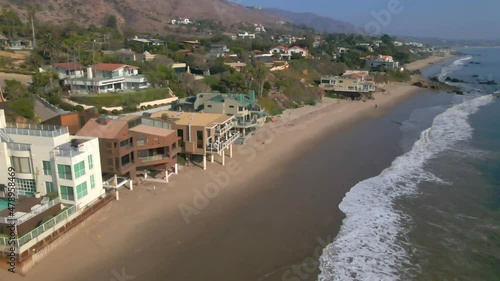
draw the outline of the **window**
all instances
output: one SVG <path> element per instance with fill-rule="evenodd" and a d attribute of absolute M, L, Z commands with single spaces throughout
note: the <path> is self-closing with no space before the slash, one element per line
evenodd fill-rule
<path fill-rule="evenodd" d="M 63 165 L 59 164 L 57 165 L 58 169 L 58 175 L 59 179 L 65 179 L 70 180 L 72 179 L 71 168 L 69 165 Z"/>
<path fill-rule="evenodd" d="M 84 161 L 82 161 L 74 165 L 74 169 L 75 179 L 77 179 L 84 175 L 85 175 L 85 168 Z"/>
<path fill-rule="evenodd" d="M 203 131 L 197 131 L 197 148 L 201 148 L 199 149 L 203 148 Z"/>
<path fill-rule="evenodd" d="M 43 167 L 44 175 L 50 175 L 52 174 L 51 169 L 51 165 L 50 161 L 43 161 Z"/>
<path fill-rule="evenodd" d="M 91 189 L 95 188 L 95 180 L 94 175 L 91 175 L 90 177 L 90 181 Z"/>
<path fill-rule="evenodd" d="M 12 156 L 12 165 L 17 173 L 29 174 L 31 173 L 30 158 L 26 157 L 18 157 Z"/>
<path fill-rule="evenodd" d="M 60 186 L 60 193 L 61 199 L 65 200 L 74 201 L 74 192 L 73 187 L 69 186 Z"/>
<path fill-rule="evenodd" d="M 80 199 L 84 197 L 88 194 L 87 187 L 87 183 L 86 181 L 76 186 L 77 198 L 78 199 Z"/>
<path fill-rule="evenodd" d="M 208 108 L 212 108 L 212 105 L 207 105 Z"/>
<path fill-rule="evenodd" d="M 127 139 L 128 140 L 124 140 L 120 142 L 120 147 L 123 147 L 128 145 L 129 144 L 129 140 Z"/>
<path fill-rule="evenodd" d="M 229 108 L 234 108 L 234 106 L 232 105 L 230 105 Z"/>
<path fill-rule="evenodd" d="M 53 182 L 45 182 L 46 187 L 46 191 L 47 193 L 51 193 L 55 192 L 55 191 L 54 187 Z"/>
<path fill-rule="evenodd" d="M 94 156 L 90 155 L 88 157 L 88 162 L 89 170 L 92 169 L 93 169 L 93 157 Z"/>
<path fill-rule="evenodd" d="M 239 108 L 238 106 L 238 111 L 243 111 L 244 109 L 244 107 L 240 106 Z"/>

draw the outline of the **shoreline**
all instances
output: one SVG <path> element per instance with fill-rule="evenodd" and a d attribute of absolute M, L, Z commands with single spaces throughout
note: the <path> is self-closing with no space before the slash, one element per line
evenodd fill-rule
<path fill-rule="evenodd" d="M 259 219 L 251 216 L 241 206 L 250 205 L 258 210 L 259 205 L 252 206 L 252 202 L 264 194 L 277 192 L 278 187 L 269 189 L 266 184 L 277 180 L 288 173 L 287 163 L 299 160 L 303 154 L 327 136 L 334 134 L 362 120 L 378 118 L 402 102 L 418 93 L 428 91 L 405 83 L 393 83 L 382 87 L 386 92 L 374 93 L 375 99 L 364 102 L 324 98 L 321 104 L 285 111 L 276 122 L 265 124 L 245 146 L 235 147 L 234 157 L 226 160 L 226 167 L 218 163 L 219 158 L 204 171 L 198 167 L 182 167 L 180 175 L 172 177 L 171 183 L 135 187 L 133 191 L 126 190 L 120 191 L 120 201 L 114 201 L 86 223 L 85 227 L 34 267 L 23 280 L 83 280 L 107 280 L 113 277 L 113 270 L 126 269 L 127 274 L 136 276 L 141 280 L 154 280 L 145 278 L 155 276 L 154 272 L 163 271 L 169 268 L 183 268 L 189 271 L 190 265 L 179 265 L 178 260 L 188 260 L 200 265 L 204 256 L 197 257 L 197 253 L 208 247 L 207 253 L 215 247 L 231 252 L 225 241 L 233 237 L 219 238 L 232 228 L 231 221 L 242 223 L 250 228 L 249 232 L 259 236 Z M 344 216 L 336 205 L 331 207 L 333 212 L 329 228 L 337 234 Z M 263 240 L 256 245 L 253 255 L 259 255 L 259 250 L 273 248 L 273 243 Z M 451 57 L 435 57 L 412 67 L 428 67 L 430 62 L 436 63 Z M 219 191 L 207 192 L 207 183 L 219 183 Z M 341 200 L 347 191 L 338 190 L 336 200 Z M 221 263 L 228 262 L 235 257 L 220 256 Z M 303 260 L 299 254 L 288 253 L 291 259 Z M 222 175 L 228 175 L 227 183 L 221 184 Z M 177 272 L 172 281 L 186 276 Z M 189 216 L 182 215 L 181 209 L 188 210 Z M 270 270 L 266 268 L 261 271 L 263 277 Z M 244 213 L 245 221 L 239 218 L 240 212 Z M 65 264 L 65 268 L 58 268 L 59 264 Z M 211 240 L 215 245 L 206 245 Z M 238 256 L 244 253 L 232 252 Z M 54 272 L 58 272 L 57 276 L 52 276 Z M 275 195 L 269 198 L 280 198 Z"/>

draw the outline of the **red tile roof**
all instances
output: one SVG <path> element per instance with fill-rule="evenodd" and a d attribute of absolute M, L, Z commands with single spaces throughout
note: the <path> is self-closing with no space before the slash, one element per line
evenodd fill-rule
<path fill-rule="evenodd" d="M 53 66 L 64 69 L 69 70 L 82 70 L 86 68 L 82 65 L 78 63 L 74 62 L 69 62 L 67 63 L 57 63 L 53 65 Z"/>
<path fill-rule="evenodd" d="M 132 68 L 139 68 L 137 67 L 124 64 L 120 64 L 104 63 L 98 63 L 100 64 L 96 64 L 93 68 L 97 71 L 114 71 L 118 69 L 123 67 Z"/>

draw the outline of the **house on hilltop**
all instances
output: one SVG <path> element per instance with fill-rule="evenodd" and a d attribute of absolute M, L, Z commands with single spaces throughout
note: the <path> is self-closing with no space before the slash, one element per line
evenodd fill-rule
<path fill-rule="evenodd" d="M 361 59 L 364 59 L 366 63 L 366 67 L 369 69 L 376 69 L 392 71 L 400 71 L 399 62 L 394 60 L 392 56 L 384 55 L 380 55 L 376 56 L 368 56 Z"/>

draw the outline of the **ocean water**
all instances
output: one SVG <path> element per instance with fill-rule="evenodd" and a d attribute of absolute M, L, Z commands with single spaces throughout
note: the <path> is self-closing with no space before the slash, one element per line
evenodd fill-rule
<path fill-rule="evenodd" d="M 456 83 L 466 94 L 456 95 L 448 106 L 429 107 L 414 111 L 401 128 L 403 135 L 401 145 L 405 153 L 397 158 L 380 175 L 363 181 L 352 187 L 338 207 L 346 215 L 339 233 L 332 243 L 324 249 L 320 261 L 320 281 L 343 280 L 500 280 L 500 99 L 489 94 L 499 89 L 498 85 L 488 85 L 479 82 L 490 80 L 500 81 L 500 49 L 466 49 L 461 51 L 467 55 L 431 67 L 423 73 L 429 76 L 436 76 L 443 81 L 448 77 L 464 80 L 465 83 Z M 425 116 L 437 116 L 426 122 Z M 418 126 L 427 126 L 425 130 L 418 130 Z"/>

